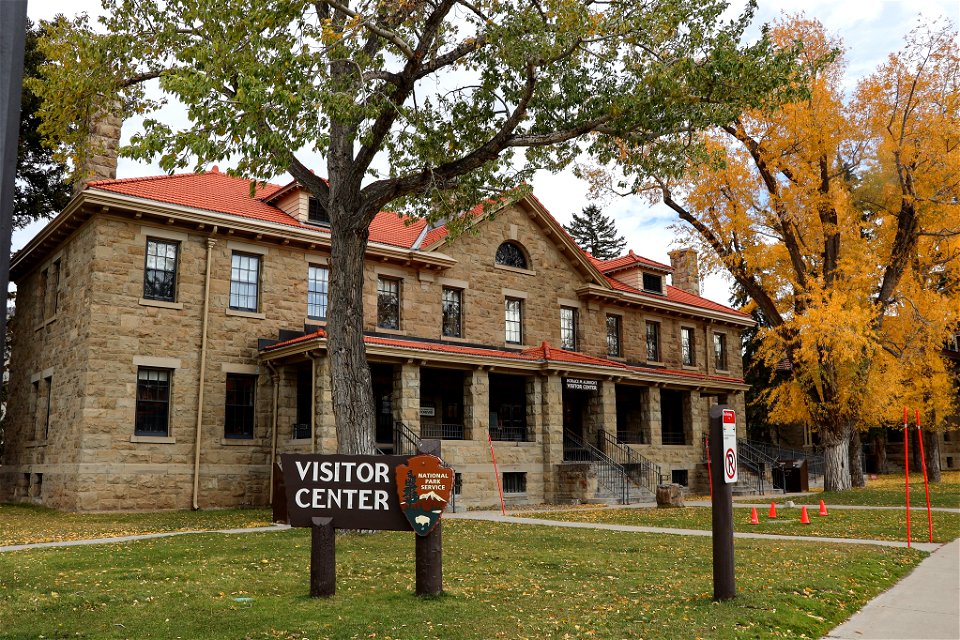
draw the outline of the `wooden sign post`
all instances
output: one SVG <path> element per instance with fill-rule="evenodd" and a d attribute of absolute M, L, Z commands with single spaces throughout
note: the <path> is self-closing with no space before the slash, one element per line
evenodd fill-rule
<path fill-rule="evenodd" d="M 336 594 L 335 529 L 416 531 L 416 595 L 436 595 L 442 592 L 442 555 L 440 519 L 453 494 L 454 471 L 436 456 L 428 454 L 409 456 L 358 456 L 303 454 L 281 454 L 288 516 L 292 527 L 311 527 L 310 593 L 312 597 L 328 597 Z"/>

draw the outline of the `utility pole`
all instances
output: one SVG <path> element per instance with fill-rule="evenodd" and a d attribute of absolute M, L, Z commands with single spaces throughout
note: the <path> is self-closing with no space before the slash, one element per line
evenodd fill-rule
<path fill-rule="evenodd" d="M 0 291 L 2 295 L 2 321 L 0 325 L 0 349 L 6 345 L 7 306 L 13 209 L 19 136 L 19 130 L 27 9 L 27 0 L 0 0 Z M 0 357 L 0 380 L 6 364 Z"/>

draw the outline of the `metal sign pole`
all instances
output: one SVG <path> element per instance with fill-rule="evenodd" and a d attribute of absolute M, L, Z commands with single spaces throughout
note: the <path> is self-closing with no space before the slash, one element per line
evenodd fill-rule
<path fill-rule="evenodd" d="M 18 143 L 27 11 L 27 0 L 0 0 L 0 95 L 7 97 L 0 101 L 0 288 L 2 292 L 3 314 L 0 324 L 0 349 L 6 345 L 7 304 L 12 224 Z M 5 365 L 4 357 L 0 357 L 0 379 Z"/>
<path fill-rule="evenodd" d="M 732 484 L 725 478 L 727 463 L 724 450 L 723 423 L 724 410 L 729 411 L 725 405 L 716 405 L 710 408 L 709 416 L 710 422 L 710 454 L 712 459 L 721 462 L 713 465 L 712 526 L 714 600 L 719 601 L 731 599 L 736 595 L 734 568 L 733 514 L 732 499 Z M 736 454 L 734 450 L 734 464 L 736 461 Z"/>

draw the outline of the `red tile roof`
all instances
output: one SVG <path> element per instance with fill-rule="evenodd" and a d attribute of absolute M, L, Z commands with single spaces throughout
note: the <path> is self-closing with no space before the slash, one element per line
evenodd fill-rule
<path fill-rule="evenodd" d="M 631 249 L 628 254 L 615 258 L 607 260 L 600 260 L 591 256 L 590 257 L 593 262 L 602 272 L 606 274 L 625 268 L 629 268 L 637 266 L 644 266 L 669 273 L 672 273 L 673 269 L 671 266 L 651 260 L 636 254 Z"/>
<path fill-rule="evenodd" d="M 364 343 L 369 346 L 386 346 L 431 353 L 444 353 L 484 358 L 507 359 L 520 362 L 541 363 L 558 363 L 617 369 L 627 374 L 633 372 L 646 374 L 667 375 L 689 379 L 714 381 L 730 383 L 743 383 L 743 379 L 725 376 L 709 375 L 694 371 L 669 369 L 660 367 L 633 365 L 618 361 L 595 357 L 580 353 L 552 347 L 545 341 L 539 346 L 520 351 L 510 351 L 494 348 L 478 347 L 444 343 L 425 342 L 421 340 L 364 335 Z M 312 333 L 268 346 L 263 350 L 270 351 L 284 347 L 317 339 L 323 339 L 326 335 L 323 328 Z"/>
<path fill-rule="evenodd" d="M 731 314 L 745 318 L 752 318 L 749 314 L 682 290 L 671 285 L 666 285 L 666 299 L 672 302 L 714 311 Z M 606 276 L 607 281 L 614 289 L 648 298 L 652 300 L 663 300 L 664 296 L 649 293 L 630 286 L 610 276 Z"/>

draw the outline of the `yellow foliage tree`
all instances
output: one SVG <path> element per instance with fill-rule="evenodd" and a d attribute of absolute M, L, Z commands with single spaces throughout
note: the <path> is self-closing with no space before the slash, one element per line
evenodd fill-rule
<path fill-rule="evenodd" d="M 955 26 L 945 24 L 912 32 L 904 48 L 858 85 L 851 99 L 845 99 L 842 83 L 843 61 L 839 42 L 828 36 L 818 21 L 795 17 L 774 26 L 771 37 L 783 50 L 802 43 L 798 55 L 804 75 L 797 80 L 806 90 L 803 98 L 777 108 L 748 111 L 732 123 L 702 134 L 702 153 L 674 176 L 639 180 L 633 187 L 653 193 L 680 216 L 690 240 L 701 245 L 707 262 L 730 273 L 766 320 L 759 354 L 772 369 L 786 357 L 793 371 L 787 380 L 773 381 L 765 394 L 772 422 L 811 424 L 819 433 L 825 450 L 825 489 L 842 490 L 851 487 L 849 444 L 859 428 L 896 423 L 903 402 L 923 409 L 927 424 L 939 427 L 956 408 L 956 382 L 940 356 L 943 343 L 960 322 L 960 74 Z M 643 166 L 645 149 L 630 149 L 623 157 L 627 167 Z"/>

